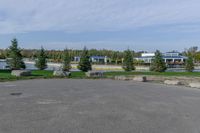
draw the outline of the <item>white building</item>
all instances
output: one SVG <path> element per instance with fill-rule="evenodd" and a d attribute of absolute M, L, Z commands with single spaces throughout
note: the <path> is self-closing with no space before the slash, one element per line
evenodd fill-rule
<path fill-rule="evenodd" d="M 164 62 L 168 64 L 182 64 L 186 61 L 187 57 L 183 56 L 178 52 L 169 52 L 161 54 L 163 55 Z M 154 57 L 155 57 L 155 53 L 142 53 L 141 57 L 136 58 L 136 60 L 140 61 L 139 60 L 144 62 L 145 63 L 151 63 Z"/>
<path fill-rule="evenodd" d="M 108 61 L 108 57 L 106 56 L 91 56 L 90 58 L 93 63 L 107 63 Z"/>
<path fill-rule="evenodd" d="M 82 57 L 78 56 L 75 56 L 73 60 L 73 61 L 78 62 L 80 62 L 80 58 Z"/>
<path fill-rule="evenodd" d="M 91 56 L 90 59 L 92 63 L 99 63 L 106 64 L 109 60 L 110 59 L 106 56 Z M 75 62 L 80 62 L 81 57 L 79 56 L 75 56 L 74 59 Z"/>

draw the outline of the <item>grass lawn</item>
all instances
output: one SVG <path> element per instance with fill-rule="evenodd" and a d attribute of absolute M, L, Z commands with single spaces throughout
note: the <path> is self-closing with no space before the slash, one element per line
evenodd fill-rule
<path fill-rule="evenodd" d="M 179 76 L 200 77 L 200 72 L 168 72 L 161 73 L 155 72 L 106 72 L 105 75 L 105 79 L 107 76 L 107 78 L 116 76 L 125 75 L 123 76 L 139 75 L 143 75 L 166 76 Z M 56 78 L 58 77 L 53 77 L 53 71 L 41 70 L 33 70 L 32 72 L 32 76 L 20 77 L 11 76 L 11 71 L 7 70 L 0 70 L 0 81 L 11 81 L 23 79 L 31 79 L 48 78 Z M 70 78 L 80 79 L 81 78 L 86 78 L 85 73 L 83 72 L 72 72 Z"/>
<path fill-rule="evenodd" d="M 53 71 L 43 70 L 33 70 L 32 73 L 32 77 L 38 78 L 36 77 L 45 78 L 55 78 L 53 75 Z M 85 73 L 83 72 L 71 72 L 71 74 L 70 78 L 85 78 Z"/>
<path fill-rule="evenodd" d="M 10 71 L 8 70 L 0 70 L 0 81 L 14 80 L 17 78 L 10 75 Z"/>
<path fill-rule="evenodd" d="M 0 81 L 11 81 L 23 79 L 32 79 L 47 78 L 57 78 L 53 76 L 53 71 L 41 70 L 33 70 L 32 72 L 32 76 L 20 77 L 16 77 L 11 75 L 11 71 L 9 70 L 0 70 Z M 70 79 L 71 78 L 85 78 L 85 74 L 82 72 L 72 72 Z"/>

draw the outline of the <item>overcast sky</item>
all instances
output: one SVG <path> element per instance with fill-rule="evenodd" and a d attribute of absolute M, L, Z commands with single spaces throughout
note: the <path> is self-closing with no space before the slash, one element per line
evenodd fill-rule
<path fill-rule="evenodd" d="M 47 49 L 62 49 L 66 47 L 76 49 L 80 49 L 84 46 L 90 48 L 122 50 L 129 48 L 136 50 L 142 50 L 153 51 L 157 49 L 164 51 L 178 50 L 181 51 L 191 46 L 200 46 L 200 0 L 0 0 L 0 48 L 7 48 L 10 44 L 10 40 L 15 37 L 19 40 L 20 47 L 27 48 L 38 48 L 42 45 Z"/>

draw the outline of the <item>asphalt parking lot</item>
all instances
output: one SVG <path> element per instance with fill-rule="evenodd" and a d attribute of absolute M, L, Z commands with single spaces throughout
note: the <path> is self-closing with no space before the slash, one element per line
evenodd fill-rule
<path fill-rule="evenodd" d="M 31 80 L 11 82 L 4 83 L 0 83 L 0 133 L 200 133 L 200 90 L 184 87 L 172 86 L 150 83 L 142 83 L 130 81 L 101 80 L 55 79 L 45 80 L 44 78 L 40 80 Z"/>

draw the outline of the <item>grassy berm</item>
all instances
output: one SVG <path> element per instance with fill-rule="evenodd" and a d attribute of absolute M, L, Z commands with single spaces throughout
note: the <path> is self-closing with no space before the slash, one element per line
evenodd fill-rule
<path fill-rule="evenodd" d="M 180 76 L 191 77 L 200 77 L 200 72 L 165 72 L 161 73 L 153 72 L 106 72 L 104 78 L 113 78 L 115 76 L 122 76 L 120 75 L 127 76 L 143 75 L 162 76 L 166 76 L 168 77 L 173 76 L 182 77 Z M 13 81 L 17 80 L 32 79 L 44 79 L 49 78 L 47 79 L 56 78 L 64 78 L 62 77 L 54 77 L 53 75 L 53 71 L 43 70 L 33 70 L 32 72 L 32 76 L 20 77 L 16 77 L 11 75 L 11 71 L 9 70 L 0 70 L 0 81 Z M 70 77 L 67 78 L 81 79 L 86 78 L 85 73 L 83 72 L 72 72 Z"/>

